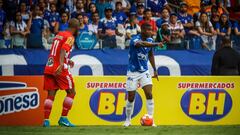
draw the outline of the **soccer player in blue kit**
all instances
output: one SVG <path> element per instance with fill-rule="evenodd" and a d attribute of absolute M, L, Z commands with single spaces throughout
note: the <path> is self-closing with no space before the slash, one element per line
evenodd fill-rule
<path fill-rule="evenodd" d="M 138 82 L 144 91 L 147 101 L 147 113 L 151 116 L 153 116 L 154 108 L 154 103 L 152 93 L 152 78 L 149 72 L 147 64 L 149 60 L 154 70 L 154 76 L 152 76 L 158 80 L 158 76 L 155 64 L 153 51 L 154 47 L 158 46 L 162 47 L 164 43 L 153 43 L 153 39 L 151 37 L 153 32 L 151 24 L 145 23 L 141 26 L 141 34 L 136 36 L 131 39 L 130 45 L 129 56 L 129 60 L 127 76 L 126 89 L 128 92 L 128 98 L 126 104 L 126 120 L 124 124 L 125 128 L 131 125 L 131 116 L 133 112 L 134 106 L 134 104 L 135 94 L 138 87 Z M 156 126 L 153 122 L 152 126 Z"/>

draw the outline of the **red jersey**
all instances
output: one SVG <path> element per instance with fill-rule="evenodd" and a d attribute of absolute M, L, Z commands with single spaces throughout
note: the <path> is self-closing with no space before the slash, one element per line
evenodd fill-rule
<path fill-rule="evenodd" d="M 58 33 L 53 40 L 52 46 L 50 52 L 47 63 L 45 69 L 44 74 L 48 74 L 53 75 L 60 64 L 60 55 L 61 49 L 67 50 L 66 51 L 66 56 L 64 58 L 64 65 L 63 70 L 61 74 L 63 75 L 67 75 L 69 74 L 68 69 L 68 63 L 70 55 L 70 53 L 72 46 L 74 43 L 74 39 L 73 35 L 69 32 L 67 31 L 63 31 Z"/>
<path fill-rule="evenodd" d="M 154 20 L 147 21 L 143 19 L 143 21 L 142 19 L 139 23 L 140 28 L 142 24 L 147 23 L 151 25 L 154 32 L 157 32 L 157 28 L 156 23 Z"/>

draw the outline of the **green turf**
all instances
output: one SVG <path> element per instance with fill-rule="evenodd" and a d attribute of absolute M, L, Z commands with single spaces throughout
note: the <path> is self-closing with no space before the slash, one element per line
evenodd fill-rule
<path fill-rule="evenodd" d="M 81 126 L 79 127 L 70 128 L 62 127 L 52 127 L 48 128 L 38 127 L 0 127 L 0 135 L 240 135 L 240 126 L 159 126 L 155 128 L 153 127 L 146 127 L 134 126 L 126 128 L 119 126 Z"/>

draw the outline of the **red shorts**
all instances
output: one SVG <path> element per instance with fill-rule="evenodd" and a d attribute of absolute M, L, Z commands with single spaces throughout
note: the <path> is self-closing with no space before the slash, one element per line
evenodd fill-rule
<path fill-rule="evenodd" d="M 72 75 L 64 75 L 64 76 L 62 75 L 56 76 L 45 74 L 44 77 L 44 90 L 55 90 L 59 89 L 64 90 L 72 89 L 74 88 L 74 84 L 73 80 Z"/>

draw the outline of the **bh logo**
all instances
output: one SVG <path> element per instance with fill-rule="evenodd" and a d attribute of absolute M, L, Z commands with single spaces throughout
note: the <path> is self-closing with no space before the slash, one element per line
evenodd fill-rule
<path fill-rule="evenodd" d="M 97 116 L 104 120 L 115 122 L 117 122 L 124 121 L 126 118 L 125 112 L 125 108 L 127 96 L 127 91 L 123 89 L 100 89 L 96 90 L 91 97 L 90 102 L 90 107 L 93 113 Z M 140 95 L 136 92 L 135 99 L 134 109 L 132 117 L 136 116 L 140 111 L 142 107 L 142 100 Z"/>
<path fill-rule="evenodd" d="M 181 100 L 181 106 L 186 115 L 196 120 L 203 121 L 215 121 L 220 119 L 227 115 L 230 111 L 232 107 L 232 101 L 231 97 L 224 89 L 212 90 L 212 89 L 194 90 L 190 89 L 184 94 Z"/>

